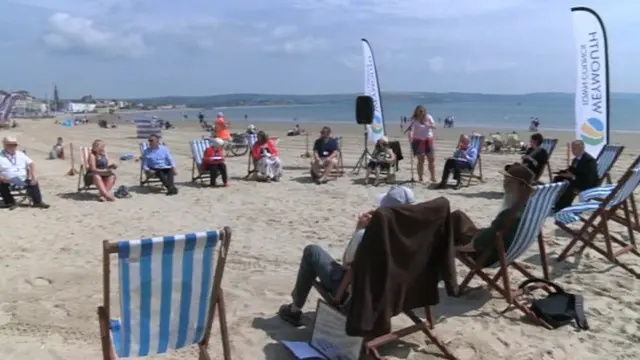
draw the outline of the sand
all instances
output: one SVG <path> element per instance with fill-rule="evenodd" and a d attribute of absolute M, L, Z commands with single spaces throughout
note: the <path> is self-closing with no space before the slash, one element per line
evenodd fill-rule
<path fill-rule="evenodd" d="M 93 197 L 75 195 L 77 177 L 64 176 L 71 166 L 68 161 L 44 159 L 58 135 L 77 146 L 90 144 L 94 139 L 103 139 L 113 159 L 124 153 L 139 153 L 132 125 L 106 130 L 93 124 L 64 128 L 50 120 L 21 121 L 21 128 L 0 133 L 17 135 L 21 145 L 35 161 L 44 199 L 53 206 L 48 211 L 25 208 L 0 213 L 0 256 L 4 274 L 0 279 L 0 351 L 2 359 L 57 359 L 81 360 L 101 358 L 96 308 L 102 300 L 101 241 L 209 230 L 229 225 L 234 231 L 224 282 L 233 359 L 287 359 L 291 357 L 276 340 L 308 339 L 309 329 L 294 330 L 274 316 L 279 305 L 291 300 L 289 296 L 304 245 L 318 243 L 339 258 L 353 229 L 357 213 L 373 208 L 375 196 L 385 189 L 357 184 L 364 174 L 347 176 L 323 186 L 308 183 L 307 160 L 300 157 L 305 151 L 305 137 L 283 137 L 279 145 L 286 174 L 281 182 L 272 184 L 240 181 L 246 173 L 247 157 L 228 159 L 232 187 L 225 189 L 198 188 L 190 184 L 191 161 L 188 140 L 201 137 L 202 131 L 178 123 L 179 128 L 165 132 L 165 139 L 177 160 L 179 195 L 173 197 L 136 191 L 140 165 L 132 161 L 120 162 L 117 182 L 131 187 L 133 198 L 110 203 L 97 203 Z M 598 255 L 588 250 L 580 261 L 551 262 L 552 278 L 571 291 L 584 294 L 591 331 L 577 331 L 570 325 L 552 332 L 523 322 L 517 310 L 500 315 L 506 303 L 495 294 L 480 289 L 458 299 L 445 297 L 436 308 L 438 321 L 435 332 L 460 359 L 640 359 L 640 301 L 638 280 L 620 269 L 613 267 Z M 485 154 L 482 161 L 486 182 L 458 190 L 429 190 L 424 184 L 413 187 L 419 201 L 446 195 L 454 209 L 463 209 L 480 226 L 488 225 L 500 207 L 495 193 L 501 191 L 501 176 L 498 172 L 505 164 L 519 160 L 517 155 Z M 386 346 L 383 353 L 391 359 L 440 359 L 438 350 L 418 334 L 406 338 L 407 343 Z M 349 168 L 354 165 L 362 150 L 362 129 L 354 125 L 333 126 L 334 133 L 344 136 L 344 161 Z M 440 129 L 436 145 L 438 172 L 454 147 L 458 134 L 472 130 L 488 133 L 488 129 Z M 614 142 L 628 145 L 612 174 L 618 178 L 637 154 L 639 146 L 631 134 L 614 134 Z M 555 257 L 569 239 L 548 220 L 543 230 L 551 259 Z M 215 324 L 210 348 L 214 359 L 222 359 L 218 328 Z M 535 245 L 524 259 L 536 274 L 541 274 Z M 561 144 L 552 157 L 553 169 L 566 164 L 565 149 Z M 290 123 L 265 125 L 271 135 L 283 135 Z M 409 160 L 404 160 L 397 178 L 401 181 L 409 179 Z M 543 132 L 548 137 L 558 137 L 563 145 L 572 137 L 570 133 Z M 190 350 L 169 354 L 166 359 L 195 358 Z M 313 292 L 306 311 L 313 311 L 317 295 Z M 398 326 L 409 323 L 400 315 L 392 321 Z M 638 264 L 638 259 L 628 254 L 621 259 Z M 306 127 L 315 135 L 322 124 Z M 402 139 L 398 129 L 390 129 L 393 136 Z M 458 264 L 460 280 L 467 270 Z M 115 284 L 111 303 L 117 304 Z M 620 226 L 613 229 L 624 236 Z M 238 123 L 235 130 L 242 130 L 243 124 Z M 306 313 L 310 324 L 313 313 Z"/>

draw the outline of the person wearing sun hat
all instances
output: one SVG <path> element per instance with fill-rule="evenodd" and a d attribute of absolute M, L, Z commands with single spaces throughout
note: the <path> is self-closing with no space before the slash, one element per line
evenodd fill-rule
<path fill-rule="evenodd" d="M 12 188 L 24 188 L 31 199 L 34 207 L 46 209 L 50 206 L 43 202 L 36 175 L 35 164 L 24 152 L 17 149 L 18 145 L 17 137 L 11 136 L 6 136 L 3 140 L 3 149 L 0 153 L 0 192 L 4 205 L 12 209 L 16 208 L 17 204 L 12 193 Z"/>
<path fill-rule="evenodd" d="M 345 267 L 353 261 L 357 249 L 364 235 L 367 226 L 375 210 L 359 214 L 354 233 L 343 254 L 341 265 L 328 252 L 318 245 L 313 244 L 307 245 L 304 249 L 292 295 L 292 302 L 281 306 L 278 313 L 281 319 L 295 326 L 301 326 L 302 309 L 313 286 L 313 281 L 318 278 L 322 286 L 332 293 L 337 291 L 346 271 Z M 409 188 L 401 186 L 393 186 L 386 192 L 378 196 L 376 201 L 379 207 L 390 207 L 416 203 L 413 191 Z"/>
<path fill-rule="evenodd" d="M 216 137 L 210 141 L 210 146 L 205 150 L 201 167 L 201 171 L 210 173 L 210 187 L 215 187 L 218 176 L 221 176 L 224 187 L 229 187 L 228 180 L 227 169 L 224 157 L 224 140 Z"/>
<path fill-rule="evenodd" d="M 457 210 L 452 213 L 452 220 L 454 228 L 454 236 L 458 251 L 473 254 L 477 259 L 489 250 L 493 250 L 492 254 L 485 261 L 483 265 L 488 266 L 498 261 L 498 254 L 495 248 L 496 234 L 504 229 L 506 222 L 510 222 L 502 238 L 504 242 L 504 249 L 508 250 L 515 237 L 520 222 L 524 204 L 530 195 L 531 187 L 535 179 L 535 174 L 525 166 L 520 163 L 514 163 L 505 171 L 500 171 L 504 176 L 503 184 L 504 190 L 502 205 L 498 214 L 489 227 L 478 229 L 464 212 Z"/>

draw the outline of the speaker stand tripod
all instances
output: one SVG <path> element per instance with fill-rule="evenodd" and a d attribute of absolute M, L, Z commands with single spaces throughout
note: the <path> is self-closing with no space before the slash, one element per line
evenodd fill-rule
<path fill-rule="evenodd" d="M 364 130 L 364 149 L 352 172 L 354 175 L 358 175 L 360 170 L 368 165 L 369 160 L 371 156 L 371 155 L 368 150 L 368 131 L 366 125 L 363 126 Z"/>

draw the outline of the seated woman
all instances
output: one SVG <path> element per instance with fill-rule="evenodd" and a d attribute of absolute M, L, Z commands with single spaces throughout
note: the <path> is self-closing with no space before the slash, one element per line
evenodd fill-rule
<path fill-rule="evenodd" d="M 88 173 L 86 174 L 85 183 L 91 183 L 95 185 L 99 192 L 99 201 L 114 201 L 115 197 L 111 192 L 111 190 L 115 184 L 116 177 L 114 171 L 117 167 L 117 165 L 110 162 L 109 161 L 105 151 L 105 143 L 99 139 L 93 142 L 88 160 Z"/>
<path fill-rule="evenodd" d="M 369 177 L 372 171 L 378 174 L 380 169 L 383 170 L 388 171 L 393 163 L 396 161 L 396 157 L 389 145 L 389 141 L 387 137 L 383 135 L 377 142 L 373 151 L 371 155 L 371 159 L 368 164 L 366 172 L 365 183 L 369 183 Z"/>
<path fill-rule="evenodd" d="M 224 187 L 229 187 L 227 173 L 227 169 L 224 158 L 224 151 L 223 146 L 225 141 L 219 138 L 213 138 L 209 147 L 204 152 L 201 172 L 209 172 L 210 176 L 210 186 L 215 188 L 217 177 L 221 175 Z"/>
<path fill-rule="evenodd" d="M 56 143 L 52 148 L 52 149 L 49 154 L 49 159 L 64 159 L 64 144 L 63 139 L 62 137 L 58 137 Z"/>
<path fill-rule="evenodd" d="M 274 181 L 279 181 L 282 175 L 282 169 L 280 160 L 278 156 L 278 150 L 273 142 L 264 131 L 259 131 L 257 135 L 257 141 L 253 144 L 251 155 L 255 164 L 257 176 L 259 180 Z"/>

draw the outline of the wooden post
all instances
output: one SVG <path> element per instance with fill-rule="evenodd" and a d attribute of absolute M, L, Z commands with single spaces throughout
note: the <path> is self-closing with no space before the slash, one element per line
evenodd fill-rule
<path fill-rule="evenodd" d="M 309 134 L 305 132 L 305 153 L 301 156 L 305 158 L 310 158 L 311 156 L 309 149 Z"/>
<path fill-rule="evenodd" d="M 68 171 L 66 175 L 69 176 L 74 176 L 78 173 L 75 168 L 75 160 L 73 144 L 71 143 L 69 144 L 70 154 L 70 163 L 71 167 L 69 171 Z"/>
<path fill-rule="evenodd" d="M 569 167 L 571 162 L 571 144 L 570 142 L 566 144 L 566 163 L 567 167 Z"/>

